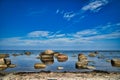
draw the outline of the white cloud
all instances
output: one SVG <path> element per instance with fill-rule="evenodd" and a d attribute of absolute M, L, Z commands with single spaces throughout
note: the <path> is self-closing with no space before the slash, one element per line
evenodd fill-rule
<path fill-rule="evenodd" d="M 28 32 L 28 37 L 44 37 L 48 36 L 50 32 L 46 31 L 34 31 L 29 33 Z"/>
<path fill-rule="evenodd" d="M 69 21 L 70 19 L 76 16 L 76 14 L 72 12 L 68 12 L 64 13 L 64 16 L 63 17 L 67 20 Z"/>
<path fill-rule="evenodd" d="M 43 31 L 34 31 L 30 33 L 27 34 L 29 35 L 22 37 L 18 37 L 6 38 L 0 39 L 0 46 L 55 46 L 53 47 L 58 46 L 73 46 L 73 47 L 77 46 L 86 45 L 90 45 L 96 43 L 96 39 L 97 40 L 103 41 L 107 39 L 108 40 L 117 39 L 119 38 L 120 40 L 120 33 L 119 28 L 120 30 L 120 25 L 119 25 L 120 23 L 115 23 L 117 24 L 108 24 L 104 26 L 102 26 L 96 27 L 92 29 L 88 29 L 80 31 L 73 33 L 68 33 L 64 34 L 59 31 L 58 31 L 54 33 L 55 32 Z M 38 37 L 45 37 L 45 39 L 41 39 Z M 36 37 L 35 39 L 33 38 L 28 38 L 31 37 Z M 109 29 L 112 29 L 112 31 L 109 31 Z"/>
<path fill-rule="evenodd" d="M 82 7 L 82 10 L 87 11 L 87 10 L 94 11 L 96 12 L 100 10 L 102 6 L 106 5 L 108 2 L 107 0 L 98 0 L 94 1 L 85 6 Z"/>

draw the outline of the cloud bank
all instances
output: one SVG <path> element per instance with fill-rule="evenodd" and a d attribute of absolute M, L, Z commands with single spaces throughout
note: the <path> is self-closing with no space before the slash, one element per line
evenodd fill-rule
<path fill-rule="evenodd" d="M 111 42 L 109 45 L 108 42 L 105 41 L 111 41 L 116 39 L 120 39 L 120 23 L 112 24 L 108 23 L 110 24 L 98 26 L 92 29 L 87 29 L 83 30 L 73 33 L 63 33 L 59 31 L 55 32 L 45 31 L 34 31 L 27 34 L 26 35 L 26 36 L 13 37 L 9 38 L 4 38 L 0 39 L 0 45 L 1 47 L 6 46 L 18 46 L 16 47 L 23 46 L 30 46 L 34 47 L 36 46 L 41 47 L 39 46 L 44 47 L 45 47 L 45 46 L 50 48 L 51 47 L 55 48 L 56 47 L 60 47 L 64 49 L 65 49 L 66 45 L 68 47 L 72 46 L 70 47 L 76 48 L 76 46 L 79 47 L 84 47 L 84 49 L 87 46 L 91 47 L 89 46 L 94 44 L 98 45 L 101 45 L 101 42 L 107 42 L 103 44 L 103 46 L 107 46 L 107 45 L 109 46 L 110 44 L 115 45 L 119 44 L 117 43 Z"/>

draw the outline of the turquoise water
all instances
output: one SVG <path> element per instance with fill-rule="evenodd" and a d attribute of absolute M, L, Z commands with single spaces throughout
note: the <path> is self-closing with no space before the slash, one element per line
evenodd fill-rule
<path fill-rule="evenodd" d="M 54 51 L 58 52 L 68 55 L 68 60 L 65 62 L 58 62 L 56 58 L 54 59 L 54 63 L 49 65 L 47 65 L 47 67 L 43 69 L 34 69 L 34 64 L 36 63 L 40 63 L 41 61 L 40 59 L 36 59 L 37 56 L 42 52 L 44 51 L 40 50 L 26 50 L 31 52 L 33 53 L 29 56 L 25 55 L 16 56 L 16 57 L 11 54 L 17 53 L 15 54 L 24 54 L 25 51 L 23 50 L 0 50 L 0 53 L 6 53 L 10 55 L 9 59 L 11 59 L 12 64 L 16 64 L 16 67 L 14 68 L 8 68 L 2 71 L 9 72 L 24 72 L 22 71 L 27 72 L 38 72 L 42 70 L 45 71 L 61 72 L 67 71 L 72 72 L 79 72 L 90 71 L 92 70 L 84 69 L 77 69 L 75 68 L 75 64 L 78 60 L 78 57 L 73 57 L 72 58 L 73 54 L 78 55 L 80 53 L 86 54 L 85 55 L 89 58 L 87 59 L 94 62 L 89 62 L 89 64 L 88 65 L 97 67 L 96 68 L 96 70 L 100 70 L 112 72 L 120 72 L 120 67 L 113 67 L 110 62 L 106 62 L 107 59 L 119 58 L 120 60 L 120 51 L 99 51 L 99 54 L 95 57 L 89 57 L 88 54 L 93 51 L 82 51 L 70 50 L 72 51 L 68 50 L 56 50 Z M 64 67 L 64 69 L 62 70 L 57 70 L 57 67 L 60 66 Z M 98 58 L 99 56 L 103 56 L 103 58 Z"/>

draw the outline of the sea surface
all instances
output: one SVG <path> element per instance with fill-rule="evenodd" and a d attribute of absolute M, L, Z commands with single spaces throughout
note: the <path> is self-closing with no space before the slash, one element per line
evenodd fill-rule
<path fill-rule="evenodd" d="M 10 59 L 11 59 L 11 63 L 14 64 L 16 64 L 16 67 L 14 68 L 8 68 L 4 70 L 1 71 L 10 72 L 35 72 L 44 71 L 61 72 L 67 71 L 70 72 L 79 72 L 90 71 L 92 70 L 84 69 L 76 69 L 75 64 L 78 60 L 78 54 L 81 53 L 82 53 L 87 56 L 88 60 L 90 60 L 89 64 L 87 65 L 92 66 L 93 66 L 97 69 L 94 70 L 99 70 L 111 72 L 120 72 L 120 67 L 113 67 L 111 64 L 111 62 L 107 62 L 106 60 L 110 60 L 114 58 L 119 58 L 120 60 L 120 51 L 98 51 L 99 55 L 98 53 L 96 57 L 90 57 L 87 55 L 91 52 L 95 52 L 93 51 L 88 51 L 72 50 L 54 50 L 55 52 L 59 52 L 67 55 L 68 56 L 68 60 L 64 62 L 58 62 L 56 58 L 54 58 L 54 63 L 52 64 L 48 64 L 46 68 L 42 69 L 35 69 L 34 66 L 35 63 L 41 63 L 41 60 L 36 58 L 42 51 L 43 53 L 43 50 L 0 50 L 0 54 L 2 53 L 6 53 L 10 55 L 11 56 L 7 58 Z M 29 55 L 30 56 L 24 54 L 26 51 L 29 51 L 33 54 Z M 56 69 L 60 66 L 64 67 L 63 68 L 63 70 L 60 70 Z M 15 56 L 11 55 L 14 54 L 22 54 L 24 55 Z M 74 56 L 72 55 L 76 55 L 76 57 Z"/>

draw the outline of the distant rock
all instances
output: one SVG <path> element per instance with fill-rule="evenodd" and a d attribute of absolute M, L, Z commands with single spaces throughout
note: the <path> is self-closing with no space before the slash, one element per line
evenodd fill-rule
<path fill-rule="evenodd" d="M 25 52 L 25 55 L 31 55 L 31 52 Z"/>
<path fill-rule="evenodd" d="M 95 57 L 97 55 L 95 53 L 91 53 L 87 56 L 91 57 Z"/>
<path fill-rule="evenodd" d="M 14 54 L 11 55 L 15 56 L 19 56 L 21 54 L 19 54 L 14 53 Z"/>
<path fill-rule="evenodd" d="M 120 59 L 112 59 L 111 62 L 112 66 L 120 67 Z"/>

